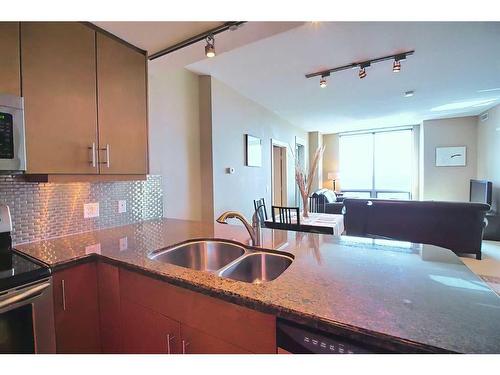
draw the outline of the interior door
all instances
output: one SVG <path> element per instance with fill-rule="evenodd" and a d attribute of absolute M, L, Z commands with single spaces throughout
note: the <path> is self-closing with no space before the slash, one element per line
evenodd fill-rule
<path fill-rule="evenodd" d="M 272 150 L 273 150 L 272 155 L 273 176 L 272 187 L 273 185 L 272 193 L 272 197 L 273 205 L 282 206 L 287 206 L 286 187 L 286 147 L 284 147 L 273 145 Z"/>
<path fill-rule="evenodd" d="M 19 22 L 0 22 L 0 50 L 2 54 L 2 58 L 0 60 L 0 94 L 9 94 L 19 96 L 21 95 L 20 68 L 19 31 Z"/>
<path fill-rule="evenodd" d="M 148 170 L 147 125 L 147 109 L 146 56 L 139 52 L 105 35 L 97 33 L 97 72 L 98 94 L 98 112 L 100 155 L 100 174 L 146 174 Z"/>
<path fill-rule="evenodd" d="M 92 147 L 97 145 L 97 122 L 95 44 L 95 31 L 77 22 L 21 22 L 22 89 L 25 100 L 25 116 L 27 159 L 27 173 L 54 174 L 94 174 L 98 172 L 97 160 L 92 164 Z"/>

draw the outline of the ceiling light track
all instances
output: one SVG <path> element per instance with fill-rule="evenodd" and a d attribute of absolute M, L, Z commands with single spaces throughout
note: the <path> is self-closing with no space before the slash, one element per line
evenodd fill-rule
<path fill-rule="evenodd" d="M 205 40 L 209 37 L 213 38 L 216 35 L 225 31 L 230 30 L 234 30 L 247 21 L 234 21 L 230 22 L 227 22 L 217 27 L 211 29 L 207 31 L 196 35 L 159 51 L 148 56 L 149 61 L 155 59 L 189 46 L 198 42 Z"/>
<path fill-rule="evenodd" d="M 358 74 L 359 78 L 365 78 L 367 74 L 365 69 L 369 67 L 373 64 L 381 62 L 390 60 L 394 60 L 393 67 L 393 72 L 400 72 L 401 68 L 401 60 L 405 60 L 409 56 L 413 55 L 415 51 L 411 50 L 405 52 L 381 57 L 367 60 L 360 62 L 356 62 L 349 64 L 329 69 L 307 74 L 304 76 L 307 78 L 311 78 L 320 76 L 323 84 L 321 87 L 326 87 L 326 82 L 325 77 L 327 77 L 334 73 L 346 70 L 355 69 L 359 68 Z"/>

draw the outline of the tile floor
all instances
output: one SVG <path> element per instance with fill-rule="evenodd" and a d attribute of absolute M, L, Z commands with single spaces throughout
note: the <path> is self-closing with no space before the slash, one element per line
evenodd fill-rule
<path fill-rule="evenodd" d="M 500 295 L 500 242 L 494 241 L 483 241 L 482 252 L 482 260 L 477 260 L 471 257 L 461 257 L 462 261 L 475 273 L 483 279 L 494 290 Z"/>

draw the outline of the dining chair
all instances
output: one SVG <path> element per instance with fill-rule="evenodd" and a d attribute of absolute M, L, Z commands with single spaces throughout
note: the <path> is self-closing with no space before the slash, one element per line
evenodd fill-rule
<path fill-rule="evenodd" d="M 324 202 L 324 198 L 319 196 L 310 196 L 309 199 L 309 212 L 314 213 L 323 213 L 324 211 Z"/>
<path fill-rule="evenodd" d="M 265 223 L 263 222 L 268 219 L 267 212 L 267 211 L 264 198 L 259 198 L 261 199 L 254 200 L 254 210 L 258 213 L 261 223 Z"/>
<path fill-rule="evenodd" d="M 299 207 L 292 207 L 276 206 L 272 205 L 272 218 L 274 223 L 276 220 L 280 220 L 278 222 L 282 224 L 289 224 L 300 225 L 300 216 Z M 278 214 L 275 214 L 277 210 Z"/>

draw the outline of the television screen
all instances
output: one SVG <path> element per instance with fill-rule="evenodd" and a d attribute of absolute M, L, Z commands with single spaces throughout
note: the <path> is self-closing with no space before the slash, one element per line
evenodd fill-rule
<path fill-rule="evenodd" d="M 491 206 L 492 202 L 492 183 L 489 181 L 475 180 L 471 179 L 470 182 L 470 202 L 479 203 L 485 203 Z"/>

